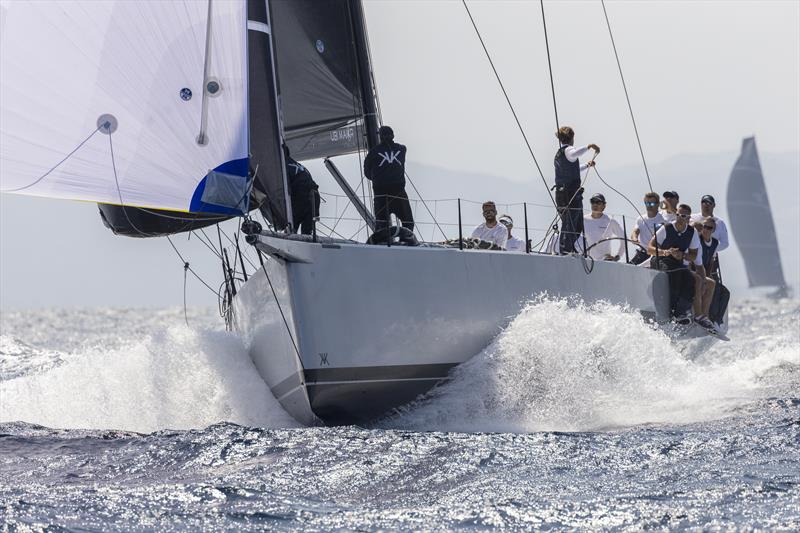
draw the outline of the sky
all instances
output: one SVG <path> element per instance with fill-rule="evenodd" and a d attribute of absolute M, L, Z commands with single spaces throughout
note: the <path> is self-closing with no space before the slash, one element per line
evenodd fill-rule
<path fill-rule="evenodd" d="M 776 152 L 797 151 L 800 144 L 800 2 L 794 1 L 607 1 L 605 2 L 647 161 L 659 161 L 681 153 L 721 152 L 737 148 L 743 136 L 756 135 L 762 149 Z M 365 3 L 376 76 L 384 121 L 393 125 L 398 139 L 411 142 L 409 156 L 426 163 L 505 176 L 518 180 L 536 179 L 531 161 L 461 1 L 378 1 Z M 576 144 L 594 142 L 602 147 L 599 163 L 608 168 L 641 162 L 600 1 L 544 1 L 559 120 L 576 128 Z M 468 4 L 540 164 L 548 164 L 555 141 L 555 124 L 540 4 L 535 1 L 472 1 Z"/>
<path fill-rule="evenodd" d="M 755 135 L 764 160 L 787 162 L 764 169 L 790 169 L 768 175 L 769 194 L 800 198 L 800 1 L 605 2 L 655 190 L 696 190 L 703 173 L 683 164 L 681 175 L 669 171 L 671 161 L 723 156 L 733 164 L 743 137 Z M 454 197 L 460 194 L 459 172 L 474 192 L 484 180 L 486 194 L 500 201 L 523 189 L 532 201 L 547 202 L 546 193 L 461 1 L 365 1 L 373 64 L 384 122 L 393 125 L 398 141 L 408 145 L 409 169 L 420 169 L 416 179 L 422 192 Z M 100 222 L 95 205 L 0 194 L 0 309 L 58 306 L 157 306 L 182 304 L 183 268 L 165 241 L 114 237 Z M 637 198 L 647 185 L 600 1 L 544 1 L 560 122 L 575 127 L 577 144 L 593 142 L 602 147 L 597 167 L 612 181 L 617 173 L 631 195 Z M 555 123 L 539 2 L 469 1 L 469 6 L 546 177 L 551 180 Z M 210 260 L 197 240 L 187 241 L 185 236 L 175 241 L 205 278 L 217 280 L 219 264 Z M 189 279 L 188 304 L 211 305 L 215 300 L 195 281 Z M 309 165 L 325 191 L 333 189 L 320 164 Z M 341 166 L 350 177 L 356 173 L 357 158 L 345 158 Z M 724 196 L 725 175 L 713 178 L 718 200 Z M 797 212 L 781 212 L 779 218 L 800 227 Z"/>

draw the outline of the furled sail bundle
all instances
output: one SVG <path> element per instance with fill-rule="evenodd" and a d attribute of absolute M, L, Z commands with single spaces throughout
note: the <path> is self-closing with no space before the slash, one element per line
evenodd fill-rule
<path fill-rule="evenodd" d="M 741 153 L 735 164 L 730 176 L 727 194 L 727 200 L 732 233 L 743 256 L 750 287 L 767 286 L 785 287 L 786 283 L 784 277 L 774 223 L 754 137 L 750 137 L 743 140 Z"/>
<path fill-rule="evenodd" d="M 84 200 L 180 212 L 232 215 L 244 212 L 248 206 L 248 148 L 246 11 L 244 2 L 199 2 L 193 1 L 129 2 L 125 1 L 25 2 L 3 2 L 2 60 L 0 68 L 0 119 L 1 153 L 0 191 L 42 196 Z"/>

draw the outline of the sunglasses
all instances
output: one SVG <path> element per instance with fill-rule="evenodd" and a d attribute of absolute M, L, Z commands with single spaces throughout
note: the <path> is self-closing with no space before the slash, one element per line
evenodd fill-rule
<path fill-rule="evenodd" d="M 701 204 L 714 205 L 716 205 L 712 202 L 707 200 L 703 200 L 702 202 L 701 200 Z"/>
<path fill-rule="evenodd" d="M 593 205 L 605 205 L 605 202 L 604 202 L 597 200 L 592 200 L 589 202 Z"/>
<path fill-rule="evenodd" d="M 717 228 L 714 227 L 716 226 L 706 225 L 701 226 L 706 230 L 713 231 Z"/>
<path fill-rule="evenodd" d="M 687 214 L 684 214 L 678 213 L 677 216 L 678 217 L 686 219 L 689 219 L 691 215 Z"/>
<path fill-rule="evenodd" d="M 648 202 L 644 202 L 644 205 L 649 207 L 658 206 L 659 203 L 656 201 L 650 201 Z"/>

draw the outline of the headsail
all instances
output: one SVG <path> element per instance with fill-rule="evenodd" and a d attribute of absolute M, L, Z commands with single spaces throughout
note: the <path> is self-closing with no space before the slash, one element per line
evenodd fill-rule
<path fill-rule="evenodd" d="M 166 2 L 137 2 L 112 0 L 59 2 L 2 2 L 4 31 L 0 37 L 0 191 L 188 212 L 227 215 L 241 213 L 247 210 L 249 153 L 247 98 L 247 17 L 245 1 L 177 0 Z"/>
<path fill-rule="evenodd" d="M 735 164 L 730 176 L 727 195 L 729 219 L 733 236 L 743 256 L 750 287 L 763 286 L 785 287 L 786 283 L 784 278 L 775 228 L 754 137 L 750 137 L 743 140 L 741 153 Z"/>

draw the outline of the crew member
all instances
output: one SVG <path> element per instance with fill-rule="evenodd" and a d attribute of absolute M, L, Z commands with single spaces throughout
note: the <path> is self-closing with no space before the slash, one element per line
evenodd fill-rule
<path fill-rule="evenodd" d="M 716 282 L 711 275 L 714 268 L 714 257 L 719 244 L 718 240 L 712 236 L 716 227 L 714 217 L 708 217 L 695 225 L 695 230 L 699 233 L 700 243 L 700 252 L 694 262 L 696 281 L 702 287 L 700 291 L 695 291 L 695 303 L 694 307 L 695 321 L 704 328 L 718 333 L 720 328 L 708 318 L 709 312 L 715 291 Z M 703 267 L 702 272 L 697 268 L 698 264 Z M 698 302 L 698 292 L 700 297 Z"/>
<path fill-rule="evenodd" d="M 618 222 L 612 219 L 604 213 L 606 202 L 603 194 L 597 193 L 590 198 L 591 212 L 583 219 L 585 243 L 589 255 L 595 260 L 612 261 L 618 261 L 623 253 L 623 247 L 625 246 L 624 233 Z M 583 243 L 578 240 L 577 247 L 583 250 Z"/>
<path fill-rule="evenodd" d="M 372 181 L 374 196 L 374 210 L 376 222 L 375 232 L 388 228 L 390 221 L 390 215 L 394 214 L 401 222 L 403 227 L 413 231 L 414 227 L 413 215 L 409 200 L 405 190 L 405 170 L 406 146 L 394 142 L 394 132 L 390 126 L 381 126 L 379 130 L 380 143 L 370 150 L 364 161 L 364 169 L 365 177 Z"/>
<path fill-rule="evenodd" d="M 707 217 L 713 217 L 716 228 L 712 236 L 717 239 L 719 243 L 717 248 L 717 252 L 727 249 L 729 245 L 729 240 L 727 227 L 723 219 L 714 215 L 715 203 L 715 198 L 711 195 L 704 195 L 701 199 L 701 213 L 692 215 L 691 222 L 693 225 L 699 222 L 704 222 Z"/>
<path fill-rule="evenodd" d="M 305 167 L 291 157 L 289 149 L 284 143 L 283 148 L 291 200 L 293 225 L 294 230 L 306 235 L 311 235 L 314 220 L 319 214 L 320 201 L 319 188 L 309 172 Z"/>
<path fill-rule="evenodd" d="M 639 242 L 640 248 L 631 260 L 631 263 L 637 265 L 644 263 L 649 257 L 647 250 L 648 245 L 654 234 L 657 228 L 666 223 L 659 211 L 659 195 L 654 192 L 648 192 L 643 199 L 646 211 L 646 216 L 640 215 L 636 221 L 636 226 L 631 235 L 631 240 Z"/>
<path fill-rule="evenodd" d="M 661 207 L 661 214 L 666 223 L 674 223 L 677 217 L 677 211 L 679 200 L 679 194 L 675 191 L 665 191 L 663 194 L 663 201 Z"/>
<path fill-rule="evenodd" d="M 700 240 L 702 255 L 702 261 L 708 277 L 714 281 L 714 287 L 713 294 L 710 300 L 710 304 L 705 307 L 704 312 L 712 323 L 716 331 L 720 331 L 729 302 L 730 296 L 729 290 L 723 285 L 716 256 L 720 243 L 713 235 L 717 229 L 715 217 L 708 217 L 701 222 L 696 222 L 695 227 L 700 233 Z"/>
<path fill-rule="evenodd" d="M 648 246 L 648 252 L 651 256 L 651 267 L 666 271 L 669 277 L 671 311 L 677 323 L 685 325 L 690 324 L 692 320 L 690 311 L 694 300 L 695 288 L 695 277 L 688 269 L 684 261 L 693 262 L 698 254 L 700 246 L 698 235 L 693 227 L 689 223 L 691 209 L 688 205 L 682 204 L 678 208 L 675 223 L 667 224 L 658 229 Z"/>
<path fill-rule="evenodd" d="M 513 220 L 511 216 L 504 214 L 499 218 L 499 222 L 506 227 L 508 233 L 506 245 L 506 249 L 509 251 L 520 252 L 526 252 L 526 244 L 523 240 L 513 236 L 512 234 L 513 224 Z"/>
<path fill-rule="evenodd" d="M 593 160 L 581 166 L 578 158 L 590 149 L 595 151 L 595 157 L 601 149 L 595 144 L 574 148 L 574 130 L 568 126 L 562 126 L 556 133 L 560 146 L 554 158 L 555 176 L 555 197 L 561 220 L 561 227 L 559 248 L 562 255 L 576 251 L 574 245 L 578 237 L 583 231 L 583 211 L 581 179 L 581 172 L 589 167 L 594 166 Z"/>
<path fill-rule="evenodd" d="M 485 222 L 477 226 L 473 231 L 471 237 L 483 241 L 488 242 L 501 249 L 506 249 L 506 245 L 509 233 L 506 227 L 498 222 L 496 217 L 497 213 L 496 206 L 493 201 L 487 201 L 482 204 L 482 212 Z"/>

